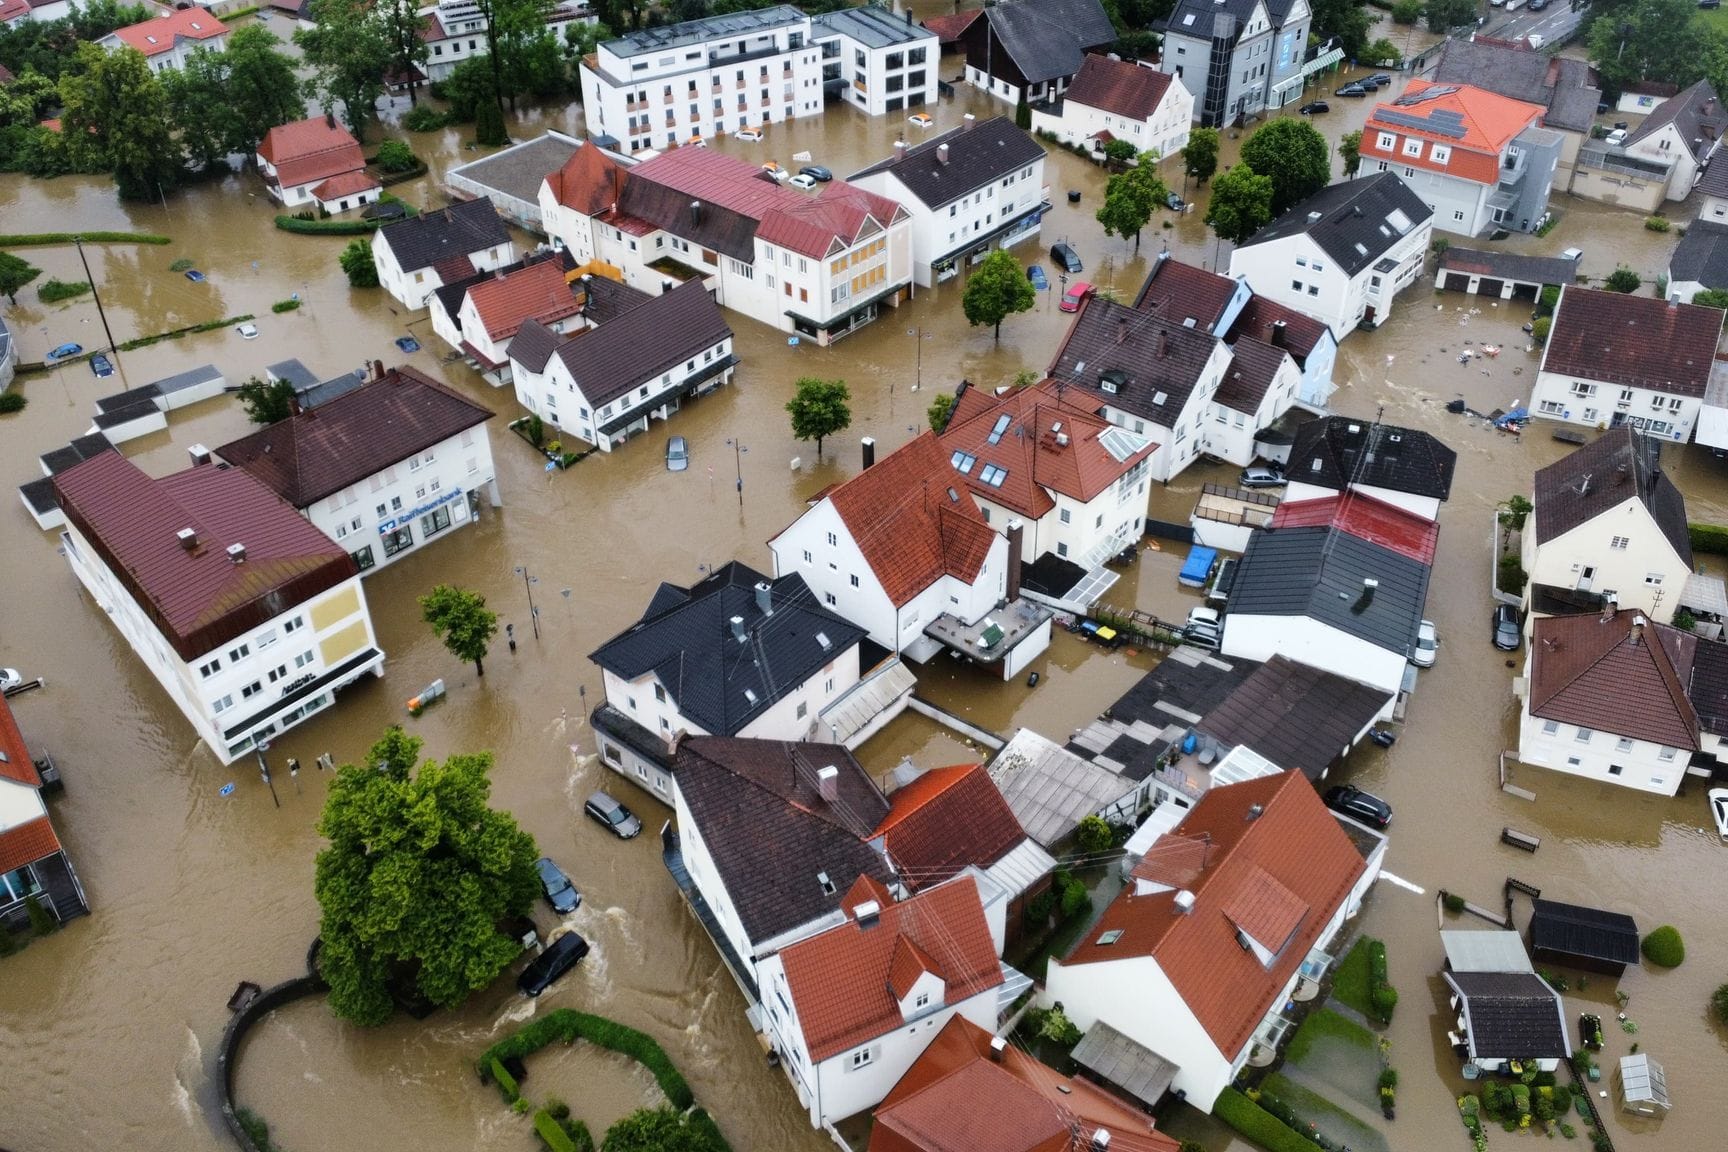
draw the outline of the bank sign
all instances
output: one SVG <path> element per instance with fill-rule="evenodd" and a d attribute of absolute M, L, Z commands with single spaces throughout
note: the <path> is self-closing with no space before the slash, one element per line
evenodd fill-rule
<path fill-rule="evenodd" d="M 413 521 L 444 505 L 462 497 L 464 491 L 458 488 L 440 496 L 436 499 L 418 506 L 400 515 L 380 522 L 378 529 L 379 535 L 387 535 L 395 531 L 402 525 Z"/>

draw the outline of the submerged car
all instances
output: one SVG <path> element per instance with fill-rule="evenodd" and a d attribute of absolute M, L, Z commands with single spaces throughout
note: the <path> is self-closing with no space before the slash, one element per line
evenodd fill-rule
<path fill-rule="evenodd" d="M 0 668 L 0 692 L 10 691 L 24 683 L 23 678 L 16 668 Z"/>
<path fill-rule="evenodd" d="M 1280 469 L 1267 466 L 1253 466 L 1243 470 L 1239 478 L 1239 486 L 1247 489 L 1285 486 L 1288 481 Z"/>
<path fill-rule="evenodd" d="M 633 838 L 641 832 L 643 826 L 640 820 L 621 803 L 603 791 L 597 791 L 586 801 L 584 811 L 592 818 L 623 839 Z"/>
<path fill-rule="evenodd" d="M 90 359 L 89 363 L 94 374 L 101 379 L 113 375 L 115 370 L 111 360 L 103 353 L 96 353 Z"/>
<path fill-rule="evenodd" d="M 569 931 L 552 942 L 523 970 L 518 979 L 518 989 L 526 996 L 537 997 L 588 954 L 590 947 L 586 940 L 574 931 Z"/>
<path fill-rule="evenodd" d="M 763 133 L 755 129 L 745 128 L 741 128 L 734 133 L 735 139 L 748 142 L 760 142 L 763 138 Z"/>
<path fill-rule="evenodd" d="M 555 912 L 566 914 L 575 910 L 581 904 L 581 895 L 558 865 L 548 857 L 541 857 L 535 862 L 544 897 Z"/>
<path fill-rule="evenodd" d="M 236 330 L 243 339 L 250 340 L 256 339 L 259 335 L 259 331 L 255 325 L 249 322 L 240 324 Z"/>
<path fill-rule="evenodd" d="M 1050 286 L 1048 276 L 1040 265 L 1033 264 L 1027 268 L 1027 276 L 1035 291 L 1047 291 Z"/>
<path fill-rule="evenodd" d="M 1086 300 L 1096 292 L 1094 286 L 1088 282 L 1078 281 L 1069 286 L 1059 302 L 1060 311 L 1071 313 L 1078 312 Z"/>
<path fill-rule="evenodd" d="M 1497 604 L 1492 619 L 1492 642 L 1496 648 L 1505 651 L 1515 651 L 1520 647 L 1522 638 L 1518 611 L 1514 606 L 1506 604 Z"/>
<path fill-rule="evenodd" d="M 814 177 L 802 172 L 791 177 L 787 182 L 789 186 L 803 190 L 815 189 L 817 182 Z"/>
<path fill-rule="evenodd" d="M 933 119 L 930 115 L 923 113 L 916 113 L 908 117 L 908 122 L 923 129 L 929 129 L 934 123 Z"/>
<path fill-rule="evenodd" d="M 1183 641 L 1204 648 L 1217 648 L 1221 640 L 1222 618 L 1218 611 L 1207 607 L 1197 607 L 1190 610 L 1182 635 Z"/>
<path fill-rule="evenodd" d="M 1351 97 L 1365 97 L 1369 91 L 1369 87 L 1362 84 L 1353 82 L 1344 85 L 1333 92 L 1334 96 Z"/>
<path fill-rule="evenodd" d="M 1177 192 L 1172 191 L 1167 194 L 1166 204 L 1169 209 L 1176 212 L 1181 212 L 1185 210 L 1187 205 L 1183 198 Z"/>
<path fill-rule="evenodd" d="M 1419 626 L 1418 634 L 1411 660 L 1417 667 L 1423 668 L 1432 667 L 1436 660 L 1439 643 L 1436 627 L 1432 621 L 1422 620 Z"/>
<path fill-rule="evenodd" d="M 824 166 L 818 165 L 805 165 L 800 168 L 800 174 L 809 176 L 818 182 L 829 182 L 834 178 L 831 170 Z"/>
<path fill-rule="evenodd" d="M 56 361 L 76 356 L 82 353 L 82 347 L 79 343 L 67 342 L 53 349 L 45 355 L 47 361 Z"/>
<path fill-rule="evenodd" d="M 1059 242 L 1050 249 L 1051 259 L 1069 274 L 1077 274 L 1084 270 L 1082 261 L 1072 246 L 1064 242 Z"/>
<path fill-rule="evenodd" d="M 184 274 L 187 279 L 195 283 L 200 283 L 205 282 L 206 276 L 200 271 L 196 269 L 187 269 Z"/>
<path fill-rule="evenodd" d="M 1384 829 L 1389 826 L 1393 814 L 1391 806 L 1378 797 L 1349 785 L 1339 785 L 1328 789 L 1323 798 L 1325 805 L 1334 811 L 1379 829 Z"/>
<path fill-rule="evenodd" d="M 1299 108 L 1299 113 L 1303 115 L 1312 115 L 1326 113 L 1330 111 L 1329 104 L 1323 100 L 1317 100 L 1307 103 Z"/>
<path fill-rule="evenodd" d="M 674 436 L 669 439 L 666 452 L 666 466 L 668 471 L 679 472 L 686 470 L 689 465 L 689 456 L 687 442 L 683 436 Z"/>

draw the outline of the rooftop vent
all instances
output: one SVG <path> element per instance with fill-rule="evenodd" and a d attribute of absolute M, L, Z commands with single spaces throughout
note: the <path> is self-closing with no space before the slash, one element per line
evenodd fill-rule
<path fill-rule="evenodd" d="M 1378 587 L 1379 582 L 1376 578 L 1368 577 L 1363 578 L 1363 587 L 1370 590 Z"/>
<path fill-rule="evenodd" d="M 1162 406 L 1168 401 L 1168 394 L 1162 391 L 1159 391 L 1154 394 L 1153 401 L 1154 406 Z"/>
<path fill-rule="evenodd" d="M 195 550 L 198 544 L 198 537 L 195 528 L 188 527 L 177 531 L 177 538 L 182 548 L 189 552 Z"/>
<path fill-rule="evenodd" d="M 838 780 L 839 772 L 837 766 L 829 765 L 818 770 L 818 787 L 819 793 L 824 800 L 831 804 L 838 802 Z"/>
<path fill-rule="evenodd" d="M 1192 914 L 1195 904 L 1195 896 L 1191 891 L 1183 889 L 1177 891 L 1174 897 L 1174 905 L 1177 911 L 1184 915 Z"/>
<path fill-rule="evenodd" d="M 825 651 L 830 650 L 833 645 L 831 639 L 827 636 L 825 632 L 819 631 L 815 634 L 815 638 L 820 647 Z"/>
<path fill-rule="evenodd" d="M 242 543 L 236 543 L 229 546 L 226 550 L 231 562 L 236 565 L 244 564 L 246 557 L 246 546 Z"/>
<path fill-rule="evenodd" d="M 936 158 L 939 164 L 946 166 L 949 162 L 949 147 L 947 143 L 940 143 L 936 151 Z"/>
<path fill-rule="evenodd" d="M 1307 215 L 1307 219 L 1310 224 L 1314 223 L 1321 219 L 1322 213 L 1318 211 L 1310 211 Z"/>
<path fill-rule="evenodd" d="M 1093 1132 L 1090 1143 L 1090 1152 L 1107 1152 L 1110 1146 L 1111 1138 L 1109 1131 L 1103 1128 L 1098 1128 Z"/>
<path fill-rule="evenodd" d="M 740 642 L 746 641 L 747 635 L 744 626 L 744 619 L 740 616 L 732 616 L 729 621 L 733 636 Z"/>
<path fill-rule="evenodd" d="M 1067 433 L 1063 432 L 1057 432 L 1055 436 L 1056 443 L 1060 447 L 1066 447 L 1069 443 L 1069 437 Z"/>
<path fill-rule="evenodd" d="M 870 899 L 855 906 L 852 911 L 857 922 L 861 928 L 867 928 L 873 926 L 880 920 L 881 905 L 876 901 Z"/>
<path fill-rule="evenodd" d="M 998 1062 L 1002 1061 L 1007 1045 L 1006 1040 L 1000 1036 L 996 1036 L 991 1039 L 990 1047 L 991 1059 Z"/>
<path fill-rule="evenodd" d="M 211 454 L 209 449 L 201 444 L 194 444 L 188 448 L 189 456 L 194 467 L 205 465 L 211 463 Z"/>
<path fill-rule="evenodd" d="M 1245 815 L 1245 820 L 1251 822 L 1258 819 L 1264 812 L 1264 807 L 1257 803 L 1249 806 Z"/>
<path fill-rule="evenodd" d="M 757 703 L 758 698 L 752 689 L 746 688 L 743 693 L 748 703 L 753 706 Z"/>
<path fill-rule="evenodd" d="M 976 116 L 970 113 L 966 113 L 963 117 L 963 128 L 970 129 L 976 121 Z"/>
<path fill-rule="evenodd" d="M 817 874 L 817 879 L 824 893 L 828 895 L 834 895 L 837 891 L 837 887 L 826 872 L 822 871 Z"/>

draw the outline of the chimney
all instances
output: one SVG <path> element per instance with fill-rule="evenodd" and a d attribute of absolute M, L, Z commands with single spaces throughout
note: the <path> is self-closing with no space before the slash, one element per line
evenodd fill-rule
<path fill-rule="evenodd" d="M 689 211 L 692 224 L 699 226 L 702 222 L 703 208 L 702 203 L 698 200 L 692 200 L 689 206 Z"/>
<path fill-rule="evenodd" d="M 949 163 L 949 147 L 947 143 L 943 143 L 938 146 L 936 154 L 938 163 L 945 166 Z"/>
<path fill-rule="evenodd" d="M 1007 1045 L 1006 1040 L 1000 1036 L 996 1036 L 992 1038 L 990 1045 L 990 1056 L 993 1061 L 1001 1062 L 1003 1058 Z"/>
<path fill-rule="evenodd" d="M 736 640 L 742 643 L 747 640 L 747 636 L 744 626 L 744 621 L 742 617 L 738 616 L 732 616 L 729 621 L 732 633 Z"/>
<path fill-rule="evenodd" d="M 373 380 L 382 380 L 385 376 L 385 370 L 382 361 L 374 359 L 372 363 Z"/>
<path fill-rule="evenodd" d="M 855 920 L 861 929 L 868 929 L 875 926 L 879 921 L 881 906 L 877 901 L 872 900 L 863 902 L 855 906 L 852 910 Z"/>
<path fill-rule="evenodd" d="M 1322 216 L 1321 212 L 1311 210 L 1307 215 L 1307 219 L 1308 223 L 1312 224 L 1320 220 Z"/>
<path fill-rule="evenodd" d="M 896 140 L 893 145 L 894 155 L 894 160 L 897 162 L 904 160 L 906 153 L 906 143 L 902 140 Z"/>
<path fill-rule="evenodd" d="M 1272 323 L 1269 335 L 1269 342 L 1273 347 L 1282 348 L 1286 347 L 1287 331 L 1287 323 L 1281 319 Z"/>
<path fill-rule="evenodd" d="M 1643 630 L 1646 623 L 1645 617 L 1640 614 L 1634 616 L 1632 627 L 1629 636 L 1629 644 L 1633 647 L 1638 647 L 1642 639 Z"/>
<path fill-rule="evenodd" d="M 1065 432 L 1059 431 L 1055 433 L 1055 441 L 1058 447 L 1066 447 L 1069 443 L 1069 435 Z"/>
<path fill-rule="evenodd" d="M 334 130 L 338 127 L 334 116 L 333 111 L 327 110 L 325 114 L 325 120 L 327 127 Z"/>
<path fill-rule="evenodd" d="M 211 460 L 211 454 L 208 448 L 201 444 L 193 444 L 188 450 L 192 465 L 196 467 L 209 464 Z"/>
<path fill-rule="evenodd" d="M 839 772 L 837 767 L 830 765 L 822 768 L 817 772 L 819 795 L 830 804 L 836 804 L 838 800 L 838 780 Z"/>
<path fill-rule="evenodd" d="M 1157 356 L 1160 360 L 1167 355 L 1169 342 L 1167 333 L 1160 331 L 1157 349 Z"/>
<path fill-rule="evenodd" d="M 875 462 L 875 443 L 874 438 L 868 436 L 861 439 L 862 468 L 866 470 L 873 466 Z"/>
<path fill-rule="evenodd" d="M 1195 907 L 1195 897 L 1191 891 L 1183 889 L 1177 891 L 1174 897 L 1174 907 L 1181 915 L 1190 915 Z"/>
<path fill-rule="evenodd" d="M 1008 523 L 1005 533 L 1008 543 L 1007 569 L 1004 598 L 1009 603 L 1019 600 L 1021 588 L 1021 563 L 1024 531 L 1024 524 L 1016 518 Z"/>
<path fill-rule="evenodd" d="M 675 757 L 682 743 L 688 736 L 688 730 L 681 727 L 664 738 L 668 757 Z"/>
<path fill-rule="evenodd" d="M 966 113 L 963 117 L 963 129 L 970 130 L 974 125 L 976 121 L 976 116 L 970 113 Z"/>
<path fill-rule="evenodd" d="M 1116 343 L 1119 345 L 1125 342 L 1129 333 L 1129 325 L 1127 315 L 1118 315 L 1117 326 Z"/>
<path fill-rule="evenodd" d="M 198 537 L 195 528 L 188 527 L 177 531 L 177 538 L 182 548 L 189 552 L 195 551 L 198 545 Z"/>
<path fill-rule="evenodd" d="M 773 612 L 772 599 L 772 585 L 766 581 L 756 582 L 754 587 L 756 606 L 764 616 L 772 616 Z"/>
<path fill-rule="evenodd" d="M 1105 1128 L 1099 1128 L 1094 1131 L 1089 1146 L 1090 1152 L 1108 1152 L 1111 1139 L 1110 1133 Z"/>
<path fill-rule="evenodd" d="M 243 564 L 246 558 L 246 546 L 242 543 L 236 543 L 229 546 L 226 550 L 228 556 L 233 564 L 237 566 Z"/>

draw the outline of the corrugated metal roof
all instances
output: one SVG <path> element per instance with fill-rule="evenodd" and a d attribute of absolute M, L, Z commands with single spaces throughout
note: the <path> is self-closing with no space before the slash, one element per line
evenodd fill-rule
<path fill-rule="evenodd" d="M 1440 934 L 1448 966 L 1453 972 L 1534 972 L 1533 967 L 1520 936 L 1513 931 L 1465 930 L 1443 930 Z"/>

